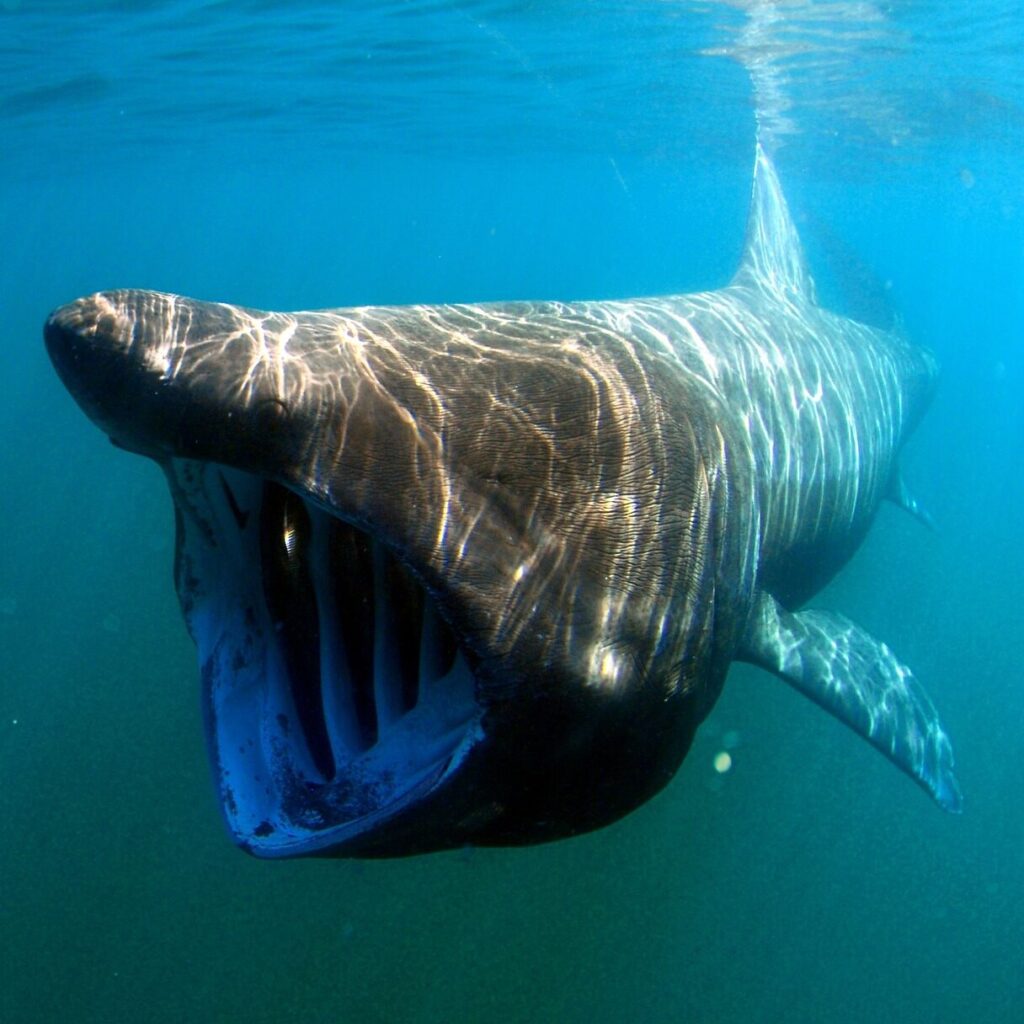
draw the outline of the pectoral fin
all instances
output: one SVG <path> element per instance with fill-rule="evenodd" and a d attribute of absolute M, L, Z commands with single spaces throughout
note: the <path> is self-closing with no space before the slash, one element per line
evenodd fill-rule
<path fill-rule="evenodd" d="M 886 497 L 895 504 L 906 511 L 920 522 L 933 531 L 937 529 L 935 521 L 931 514 L 917 499 L 908 488 L 901 472 L 897 466 L 890 480 L 889 486 Z"/>
<path fill-rule="evenodd" d="M 770 596 L 762 593 L 755 604 L 741 657 L 778 675 L 858 733 L 925 788 L 946 811 L 959 812 L 963 806 L 960 789 L 953 772 L 954 760 L 951 745 L 932 703 L 909 669 L 898 661 L 888 647 L 842 616 L 817 610 L 787 612 Z"/>

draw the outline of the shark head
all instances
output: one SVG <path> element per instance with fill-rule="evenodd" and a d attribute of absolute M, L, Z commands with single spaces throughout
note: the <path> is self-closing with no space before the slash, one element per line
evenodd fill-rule
<path fill-rule="evenodd" d="M 725 447 L 712 413 L 687 390 L 698 388 L 630 345 L 620 332 L 579 323 L 554 304 L 353 309 L 319 313 L 266 313 L 146 291 L 124 290 L 95 294 L 54 311 L 44 330 L 50 357 L 78 403 L 118 446 L 157 460 L 170 482 L 177 524 L 176 588 L 201 667 L 204 710 L 214 777 L 228 827 L 238 844 L 257 855 L 399 855 L 473 844 L 524 844 L 585 832 L 620 817 L 662 787 L 673 774 L 721 686 L 733 637 L 715 618 L 716 577 L 741 578 L 722 518 L 744 505 L 709 468 Z"/>

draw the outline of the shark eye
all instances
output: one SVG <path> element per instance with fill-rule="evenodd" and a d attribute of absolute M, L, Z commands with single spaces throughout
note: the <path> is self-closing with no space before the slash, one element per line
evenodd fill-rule
<path fill-rule="evenodd" d="M 255 410 L 255 414 L 260 421 L 269 424 L 286 420 L 289 415 L 289 407 L 285 401 L 276 397 L 264 399 L 257 403 Z"/>
<path fill-rule="evenodd" d="M 250 413 L 251 434 L 263 444 L 268 444 L 274 441 L 280 444 L 287 444 L 291 433 L 291 410 L 285 401 L 277 397 L 261 399 L 252 409 Z"/>

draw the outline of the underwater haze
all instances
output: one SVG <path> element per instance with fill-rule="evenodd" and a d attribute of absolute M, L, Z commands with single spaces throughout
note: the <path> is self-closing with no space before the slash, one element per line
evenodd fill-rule
<path fill-rule="evenodd" d="M 1024 14 L 1015 2 L 446 0 L 329 3 L 0 0 L 0 361 L 4 383 L 0 424 L 0 1021 L 7 1022 L 589 1022 L 1014 1022 L 1024 1006 L 1024 553 Z M 857 736 L 764 671 L 736 666 L 676 779 L 656 798 L 611 828 L 567 841 L 525 849 L 474 849 L 399 860 L 253 860 L 230 844 L 208 772 L 196 660 L 172 587 L 173 508 L 159 469 L 112 446 L 72 402 L 47 361 L 40 329 L 52 307 L 98 289 L 140 286 L 274 310 L 389 303 L 657 295 L 723 286 L 740 260 L 757 134 L 771 149 L 825 306 L 881 326 L 898 323 L 942 363 L 940 391 L 901 459 L 907 482 L 938 523 L 934 532 L 887 504 L 855 558 L 812 605 L 842 612 L 893 647 L 928 689 L 953 740 L 965 812 L 947 815 Z"/>

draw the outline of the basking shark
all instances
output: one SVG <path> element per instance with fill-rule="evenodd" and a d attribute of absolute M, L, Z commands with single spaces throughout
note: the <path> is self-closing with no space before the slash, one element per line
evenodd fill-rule
<path fill-rule="evenodd" d="M 774 672 L 858 732 L 950 810 L 961 808 L 950 743 L 927 694 L 889 648 L 840 615 L 800 608 L 853 554 L 886 496 L 915 509 L 898 473 L 897 455 L 933 393 L 936 362 L 904 339 L 821 309 L 772 164 L 758 147 L 745 256 L 731 284 L 717 291 L 634 300 L 366 307 L 299 313 L 266 312 L 143 290 L 104 291 L 60 307 L 47 320 L 44 337 L 55 368 L 81 407 L 118 446 L 157 460 L 169 479 L 176 515 L 175 581 L 184 617 L 198 650 L 210 757 L 225 819 L 236 842 L 257 856 L 410 854 L 471 844 L 512 845 L 552 840 L 604 826 L 641 804 L 669 782 L 718 696 L 731 661 L 746 660 Z"/>

